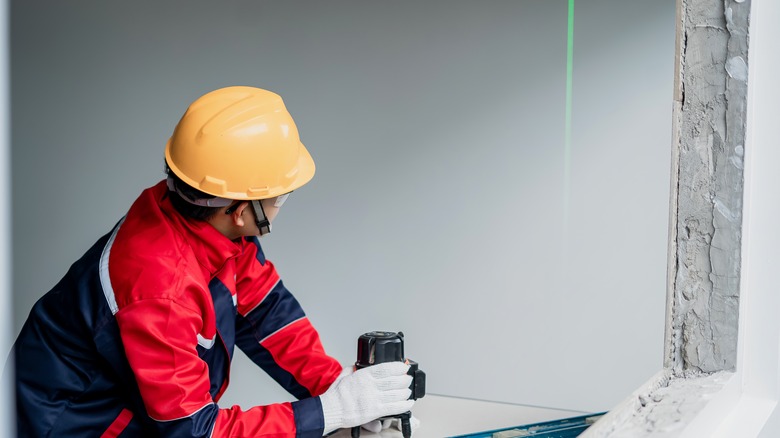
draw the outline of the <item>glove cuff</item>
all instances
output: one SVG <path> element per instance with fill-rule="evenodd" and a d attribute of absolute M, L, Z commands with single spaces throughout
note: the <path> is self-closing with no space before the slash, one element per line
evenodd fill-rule
<path fill-rule="evenodd" d="M 334 431 L 343 427 L 343 414 L 340 403 L 336 394 L 327 392 L 319 396 L 321 402 L 324 422 L 324 434 L 326 435 Z"/>

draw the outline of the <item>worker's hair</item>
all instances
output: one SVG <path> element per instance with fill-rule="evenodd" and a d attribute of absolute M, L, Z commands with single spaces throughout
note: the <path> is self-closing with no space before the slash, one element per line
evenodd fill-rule
<path fill-rule="evenodd" d="M 185 217 L 204 221 L 213 217 L 220 209 L 220 207 L 209 207 L 196 205 L 186 201 L 177 193 L 173 191 L 167 191 L 172 204 L 178 213 Z M 216 196 L 207 194 L 196 189 L 184 182 L 170 169 L 166 163 L 165 169 L 166 175 L 172 179 L 176 188 L 185 195 L 193 199 L 210 199 Z"/>

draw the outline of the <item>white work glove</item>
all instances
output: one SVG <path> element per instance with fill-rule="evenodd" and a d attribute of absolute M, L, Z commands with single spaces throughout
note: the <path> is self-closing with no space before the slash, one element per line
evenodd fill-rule
<path fill-rule="evenodd" d="M 343 372 L 325 393 L 320 396 L 325 424 L 324 431 L 325 435 L 339 428 L 360 426 L 382 417 L 396 415 L 410 410 L 415 400 L 410 400 L 412 377 L 406 374 L 410 366 L 401 361 L 383 363 L 371 366 L 352 372 Z"/>
<path fill-rule="evenodd" d="M 361 426 L 368 431 L 374 433 L 380 433 L 382 430 L 390 428 L 391 426 L 396 428 L 398 431 L 402 430 L 402 424 L 400 419 L 396 418 L 390 418 L 392 419 L 375 420 Z M 413 416 L 411 416 L 410 420 L 410 424 L 412 432 L 413 433 L 419 428 L 420 424 L 420 420 Z"/>

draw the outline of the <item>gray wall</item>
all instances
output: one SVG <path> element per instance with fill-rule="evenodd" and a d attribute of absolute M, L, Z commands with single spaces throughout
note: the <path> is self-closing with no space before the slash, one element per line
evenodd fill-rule
<path fill-rule="evenodd" d="M 567 1 L 560 1 L 232 2 L 68 2 L 26 0 L 11 2 L 13 288 L 16 331 L 34 302 L 62 276 L 70 264 L 123 215 L 139 191 L 162 178 L 164 144 L 189 101 L 212 89 L 237 84 L 265 87 L 282 94 L 318 167 L 314 181 L 291 197 L 263 246 L 320 331 L 327 350 L 345 363 L 353 361 L 356 337 L 368 330 L 404 330 L 409 354 L 428 373 L 430 393 L 590 411 L 608 409 L 660 368 L 663 345 L 674 40 L 674 1 L 598 0 L 576 4 L 572 142 L 568 155 L 564 147 Z M 224 404 L 250 405 L 289 398 L 239 356 Z"/>
<path fill-rule="evenodd" d="M 0 191 L 0 201 L 5 205 L 10 205 L 11 201 L 10 129 L 9 74 L 9 38 L 8 3 L 0 0 L 0 56 L 3 60 L 0 66 L 0 172 L 3 176 Z M 4 355 L 9 351 L 15 333 L 12 319 L 13 313 L 11 287 L 11 259 L 12 249 L 10 244 L 11 226 L 10 209 L 6 209 L 4 213 L 0 214 L 0 279 L 0 338 L 0 354 Z M 0 384 L 0 436 L 10 436 L 14 431 L 13 393 L 12 388 L 5 379 L 9 378 L 9 374 L 4 372 Z M 4 365 L 0 366 L 5 372 Z"/>

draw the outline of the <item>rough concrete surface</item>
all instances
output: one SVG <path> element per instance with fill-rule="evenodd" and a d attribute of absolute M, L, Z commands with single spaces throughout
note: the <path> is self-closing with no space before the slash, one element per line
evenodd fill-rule
<path fill-rule="evenodd" d="M 678 82 L 674 115 L 675 158 L 672 191 L 672 242 L 668 315 L 666 367 L 678 374 L 688 371 L 709 372 L 734 369 L 736 363 L 743 181 L 743 163 L 747 90 L 749 1 L 719 0 L 679 0 Z"/>

